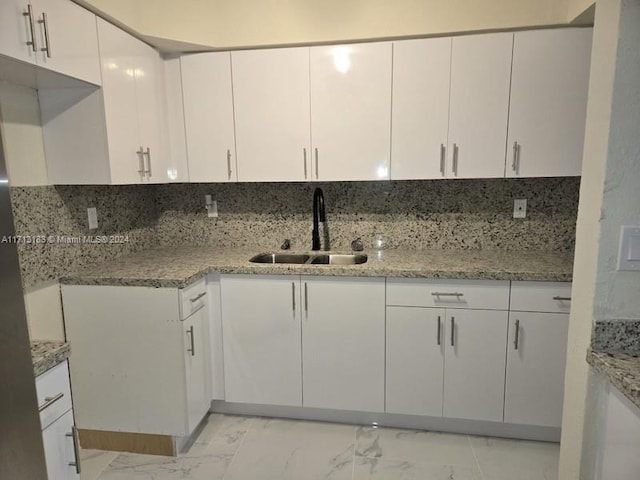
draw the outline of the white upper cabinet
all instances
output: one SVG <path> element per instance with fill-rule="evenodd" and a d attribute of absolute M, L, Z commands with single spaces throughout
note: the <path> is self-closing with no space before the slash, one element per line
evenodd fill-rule
<path fill-rule="evenodd" d="M 393 43 L 393 87 L 392 106 L 391 179 L 424 179 L 443 178 L 448 170 L 446 163 L 446 154 L 448 131 L 450 75 L 452 38 L 432 39 L 399 41 Z"/>
<path fill-rule="evenodd" d="M 509 33 L 488 34 L 463 36 L 453 38 L 452 51 L 448 158 L 449 156 L 448 176 L 460 178 L 480 178 L 503 177 L 505 173 L 506 144 L 513 34 Z"/>
<path fill-rule="evenodd" d="M 35 63 L 37 46 L 33 44 L 36 31 L 36 14 L 32 6 L 25 0 L 3 0 L 0 3 L 0 54 L 30 63 Z"/>
<path fill-rule="evenodd" d="M 31 0 L 36 17 L 37 64 L 48 69 L 98 85 L 101 85 L 101 78 L 97 32 L 96 27 L 96 16 L 92 13 L 69 0 Z"/>
<path fill-rule="evenodd" d="M 237 180 L 234 122 L 231 69 L 231 60 L 229 52 L 184 55 L 180 60 L 181 66 L 187 148 L 190 182 L 228 182 Z"/>
<path fill-rule="evenodd" d="M 563 176 L 580 175 L 581 171 L 587 101 L 592 33 L 591 28 L 542 30 L 515 33 L 509 122 L 508 157 L 506 172 L 507 177 Z"/>
<path fill-rule="evenodd" d="M 310 153 L 309 55 L 309 48 L 287 48 L 279 49 L 231 52 L 235 116 L 238 180 L 246 182 L 283 181 L 303 181 L 311 178 Z"/>
<path fill-rule="evenodd" d="M 376 180 L 389 179 L 391 127 L 391 90 L 392 46 L 391 42 L 322 47 L 311 47 L 310 52 L 311 92 L 311 132 L 313 147 L 312 179 L 325 181 Z"/>

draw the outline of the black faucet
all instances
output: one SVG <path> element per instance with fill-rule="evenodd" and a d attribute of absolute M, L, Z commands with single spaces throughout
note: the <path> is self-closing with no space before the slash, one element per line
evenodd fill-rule
<path fill-rule="evenodd" d="M 325 207 L 325 202 L 323 192 L 320 188 L 316 188 L 313 197 L 313 219 L 312 242 L 312 250 L 320 250 L 320 241 L 319 222 L 326 222 Z"/>

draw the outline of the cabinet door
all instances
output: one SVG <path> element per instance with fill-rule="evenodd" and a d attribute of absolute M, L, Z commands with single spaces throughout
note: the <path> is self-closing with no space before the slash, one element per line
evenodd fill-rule
<path fill-rule="evenodd" d="M 531 177 L 580 175 L 581 171 L 589 77 L 592 29 L 570 29 L 540 30 L 515 33 L 509 123 L 509 153 L 506 172 L 508 177 Z"/>
<path fill-rule="evenodd" d="M 311 92 L 311 130 L 314 152 L 312 178 L 327 181 L 378 180 L 389 179 L 391 126 L 391 89 L 392 43 L 380 43 L 322 47 L 311 47 L 310 52 Z"/>
<path fill-rule="evenodd" d="M 47 428 L 42 432 L 48 478 L 50 480 L 72 480 L 80 478 L 75 466 L 70 464 L 74 464 L 80 459 L 76 459 L 73 441 L 73 413 L 70 409 L 68 412 Z"/>
<path fill-rule="evenodd" d="M 75 3 L 68 0 L 31 0 L 37 17 L 37 43 L 38 48 L 37 63 L 41 66 L 97 85 L 101 85 L 100 58 L 95 15 Z"/>
<path fill-rule="evenodd" d="M 310 407 L 379 412 L 384 411 L 385 279 L 380 278 L 316 277 L 303 277 L 302 297 L 304 309 L 302 322 L 304 407 Z"/>
<path fill-rule="evenodd" d="M 299 293 L 300 277 L 243 275 L 226 275 L 221 277 L 221 290 L 223 329 L 225 382 L 225 394 L 227 402 L 302 406 L 301 335 Z"/>
<path fill-rule="evenodd" d="M 513 34 L 509 33 L 490 34 L 453 37 L 452 53 L 448 155 L 450 159 L 449 170 L 450 176 L 461 178 L 476 178 L 503 177 L 505 173 L 505 156 Z"/>
<path fill-rule="evenodd" d="M 209 381 L 209 374 L 208 365 L 210 361 L 209 350 L 208 307 L 206 304 L 183 322 L 183 337 L 185 361 L 186 381 L 188 432 L 193 432 L 210 408 Z"/>
<path fill-rule="evenodd" d="M 139 152 L 141 148 L 138 121 L 135 74 L 137 55 L 140 44 L 138 40 L 116 27 L 98 18 L 98 30 L 100 46 L 105 115 L 111 173 L 111 180 L 113 184 L 141 183 L 144 178 L 144 158 Z"/>
<path fill-rule="evenodd" d="M 499 311 L 447 310 L 445 350 L 444 399 L 444 417 L 503 422 L 504 383 L 508 312 Z"/>
<path fill-rule="evenodd" d="M 443 322 L 445 321 L 445 310 L 414 307 L 387 307 L 386 332 L 386 412 L 393 413 L 434 416 L 438 417 L 442 416 L 443 400 L 444 336 Z"/>
<path fill-rule="evenodd" d="M 452 38 L 398 41 L 393 43 L 393 74 L 391 164 L 391 178 L 395 180 L 404 179 L 429 179 L 445 177 L 446 167 L 446 153 L 448 129 L 450 75 Z"/>
<path fill-rule="evenodd" d="M 182 75 L 185 123 L 190 182 L 225 182 L 237 180 L 232 88 L 231 81 L 231 61 L 229 51 L 220 53 L 208 53 L 182 56 L 180 60 Z"/>
<path fill-rule="evenodd" d="M 510 423 L 560 427 L 562 422 L 562 414 L 568 327 L 568 314 L 517 312 L 509 312 L 509 340 L 508 347 L 504 421 Z"/>
<path fill-rule="evenodd" d="M 281 49 L 231 52 L 235 117 L 238 181 L 302 181 L 310 178 L 310 118 L 309 95 L 309 48 L 289 48 Z"/>
<path fill-rule="evenodd" d="M 166 183 L 169 179 L 170 172 L 167 171 L 168 138 L 165 105 L 164 68 L 161 57 L 156 50 L 141 42 L 137 42 L 134 72 L 139 138 L 139 142 L 143 149 L 143 159 L 146 170 L 145 181 L 153 183 Z"/>
<path fill-rule="evenodd" d="M 36 23 L 36 12 L 32 9 L 31 17 L 28 16 L 28 0 L 3 0 L 0 4 L 0 54 L 8 56 L 29 63 L 35 63 L 36 59 L 36 48 L 27 43 L 33 41 L 32 33 L 30 25 L 30 17 L 33 24 L 33 34 L 35 34 Z"/>

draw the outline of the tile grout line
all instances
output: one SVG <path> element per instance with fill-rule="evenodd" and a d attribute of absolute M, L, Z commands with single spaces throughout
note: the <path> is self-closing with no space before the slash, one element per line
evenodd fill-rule
<path fill-rule="evenodd" d="M 246 439 L 252 428 L 255 421 L 256 417 L 250 417 L 251 419 L 249 426 L 233 455 L 231 461 L 225 470 L 221 480 L 226 480 L 228 472 L 231 468 L 236 458 Z"/>
<path fill-rule="evenodd" d="M 474 448 L 471 441 L 471 436 L 467 435 L 468 442 L 474 457 L 478 470 L 480 474 L 480 480 L 485 480 L 484 474 L 481 467 L 480 466 L 478 458 Z"/>
<path fill-rule="evenodd" d="M 357 438 L 357 434 L 359 426 L 358 425 L 354 425 L 354 441 L 353 445 L 352 466 L 352 471 L 351 480 L 355 480 L 355 466 L 356 458 Z"/>

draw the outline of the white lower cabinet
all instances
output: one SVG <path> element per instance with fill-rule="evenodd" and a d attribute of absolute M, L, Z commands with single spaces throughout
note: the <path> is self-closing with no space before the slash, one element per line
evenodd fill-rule
<path fill-rule="evenodd" d="M 302 325 L 303 406 L 310 407 L 379 412 L 384 411 L 385 323 L 385 278 L 321 277 L 308 277 L 302 276 L 303 302 Z"/>
<path fill-rule="evenodd" d="M 225 397 L 227 402 L 296 406 L 302 406 L 302 375 L 300 282 L 300 276 L 222 275 L 220 279 L 222 306 L 224 357 Z"/>
<path fill-rule="evenodd" d="M 74 436 L 76 435 L 74 425 L 73 413 L 70 409 L 67 413 L 50 425 L 42 432 L 48 480 L 72 480 L 80 478 L 79 471 L 77 467 L 78 455 Z"/>
<path fill-rule="evenodd" d="M 183 321 L 184 358 L 186 386 L 188 431 L 192 433 L 209 410 L 211 399 L 211 395 L 208 389 L 208 382 L 202 380 L 210 378 L 209 371 L 210 355 L 207 354 L 209 350 L 209 338 L 208 311 L 206 305 Z"/>

